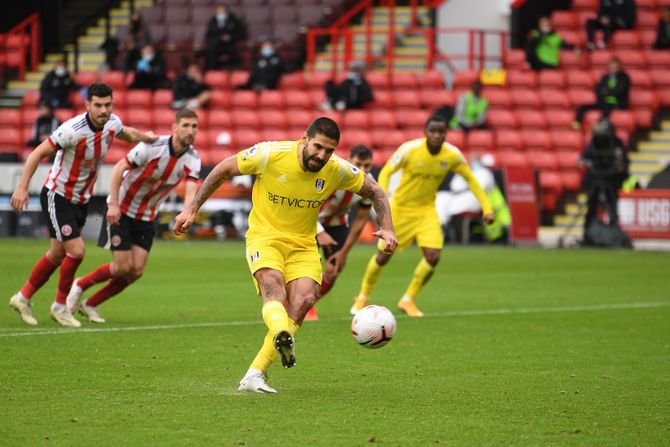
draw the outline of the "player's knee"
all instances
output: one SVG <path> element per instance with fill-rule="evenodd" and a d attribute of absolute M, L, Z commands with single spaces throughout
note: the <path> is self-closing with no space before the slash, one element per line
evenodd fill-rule
<path fill-rule="evenodd" d="M 383 266 L 387 264 L 389 261 L 391 257 L 391 255 L 381 252 L 379 252 L 376 257 L 376 262 L 379 266 Z"/>
<path fill-rule="evenodd" d="M 126 279 L 130 279 L 133 273 L 134 269 L 132 263 L 128 262 L 123 262 L 115 264 L 114 274 L 117 276 L 122 277 Z"/>
<path fill-rule="evenodd" d="M 424 256 L 427 262 L 433 267 L 437 266 L 439 262 L 441 253 L 439 251 L 437 252 L 433 252 L 425 254 Z"/>
<path fill-rule="evenodd" d="M 53 263 L 57 265 L 60 265 L 63 260 L 65 256 L 65 251 L 63 250 L 49 250 L 47 253 L 47 258 Z"/>
<path fill-rule="evenodd" d="M 309 309 L 313 307 L 316 301 L 316 293 L 310 293 L 301 294 L 295 297 L 295 300 L 299 308 L 302 315 L 306 314 L 309 310 Z"/>
<path fill-rule="evenodd" d="M 82 259 L 85 255 L 85 247 L 84 245 L 78 246 L 68 248 L 66 252 L 70 256 L 74 258 Z"/>

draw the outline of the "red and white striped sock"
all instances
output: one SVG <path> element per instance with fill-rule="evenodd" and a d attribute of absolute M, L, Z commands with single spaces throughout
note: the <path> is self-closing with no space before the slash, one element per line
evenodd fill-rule
<path fill-rule="evenodd" d="M 21 289 L 20 294 L 27 299 L 31 299 L 35 292 L 41 288 L 48 280 L 53 272 L 57 269 L 59 265 L 51 261 L 46 254 L 34 265 L 29 278 Z"/>
<path fill-rule="evenodd" d="M 75 274 L 77 269 L 83 260 L 83 258 L 76 258 L 67 254 L 61 264 L 60 273 L 58 284 L 58 288 L 55 301 L 59 304 L 66 304 L 66 299 L 68 295 L 75 277 Z"/>

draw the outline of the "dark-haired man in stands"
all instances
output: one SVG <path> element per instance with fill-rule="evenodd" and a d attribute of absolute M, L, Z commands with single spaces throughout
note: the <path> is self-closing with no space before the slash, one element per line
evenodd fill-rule
<path fill-rule="evenodd" d="M 670 49 L 670 7 L 665 7 L 661 9 L 661 15 L 659 21 L 657 32 L 657 36 L 654 47 L 656 49 Z"/>
<path fill-rule="evenodd" d="M 46 74 L 40 85 L 40 102 L 48 103 L 54 108 L 66 108 L 71 107 L 68 97 L 70 92 L 78 90 L 79 86 L 75 83 L 67 69 L 66 62 L 61 60 L 55 63 L 54 69 Z"/>
<path fill-rule="evenodd" d="M 586 21 L 587 47 L 590 51 L 597 48 L 604 49 L 614 33 L 618 29 L 632 29 L 635 23 L 636 17 L 636 9 L 634 0 L 600 0 L 597 17 Z M 603 39 L 595 44 L 595 32 L 598 28 L 603 31 Z"/>
<path fill-rule="evenodd" d="M 166 77 L 167 69 L 166 63 L 162 56 L 153 45 L 148 44 L 141 48 L 140 58 L 136 63 L 133 83 L 128 87 L 132 89 L 149 89 L 154 90 L 168 86 L 167 75 Z"/>
<path fill-rule="evenodd" d="M 184 108 L 197 109 L 205 106 L 209 100 L 211 95 L 210 88 L 203 81 L 203 76 L 198 64 L 193 62 L 189 64 L 186 72 L 178 76 L 173 83 L 173 98 L 172 107 L 176 109 Z"/>
<path fill-rule="evenodd" d="M 367 103 L 373 100 L 373 94 L 372 87 L 365 78 L 365 64 L 360 61 L 352 61 L 349 66 L 349 71 L 345 80 L 338 85 L 331 80 L 327 81 L 325 85 L 325 90 L 327 99 L 320 107 L 322 110 L 327 111 L 334 109 L 341 111 L 349 109 L 360 109 Z"/>
<path fill-rule="evenodd" d="M 280 80 L 282 76 L 287 70 L 286 64 L 278 54 L 274 42 L 268 39 L 262 42 L 259 51 L 259 55 L 252 67 L 248 79 L 245 84 L 239 87 L 241 89 L 247 89 L 259 91 L 270 89 L 271 90 L 277 89 Z"/>
<path fill-rule="evenodd" d="M 50 315 L 58 324 L 67 327 L 80 327 L 80 323 L 72 315 L 65 306 L 67 296 L 74 280 L 75 274 L 84 257 L 85 244 L 81 234 L 87 215 L 87 207 L 102 162 L 114 138 L 129 142 L 153 142 L 157 137 L 151 132 L 142 132 L 122 124 L 120 119 L 112 113 L 112 90 L 107 84 L 95 83 L 88 88 L 86 112 L 65 122 L 47 139 L 40 144 L 28 157 L 19 183 L 11 198 L 11 205 L 18 215 L 26 209 L 29 201 L 28 186 L 37 168 L 42 159 L 55 154 L 55 159 L 41 193 L 42 210 L 49 225 L 50 239 L 50 248 L 34 267 L 26 283 L 10 300 L 9 306 L 17 311 L 26 325 L 38 325 L 31 311 L 31 297 L 44 285 L 55 270 L 60 267 L 60 273 L 55 301 L 51 306 Z"/>
<path fill-rule="evenodd" d="M 246 37 L 246 31 L 244 25 L 230 9 L 227 4 L 223 3 L 216 6 L 214 15 L 208 22 L 206 31 L 205 40 L 206 46 L 204 51 L 207 70 L 235 66 L 239 60 L 239 56 L 237 47 L 237 43 Z"/>
<path fill-rule="evenodd" d="M 585 113 L 589 110 L 601 110 L 604 117 L 608 117 L 611 112 L 616 109 L 628 109 L 629 105 L 629 98 L 630 78 L 622 69 L 620 60 L 616 57 L 611 57 L 609 64 L 609 71 L 600 80 L 595 89 L 597 99 L 597 103 L 583 105 L 577 107 L 575 121 L 572 127 L 579 128 L 583 120 Z"/>
<path fill-rule="evenodd" d="M 538 28 L 530 32 L 526 46 L 526 59 L 529 66 L 533 69 L 537 71 L 544 69 L 555 69 L 559 67 L 561 49 L 577 49 L 574 45 L 568 43 L 557 33 L 552 28 L 549 17 L 543 16 L 538 21 Z"/>

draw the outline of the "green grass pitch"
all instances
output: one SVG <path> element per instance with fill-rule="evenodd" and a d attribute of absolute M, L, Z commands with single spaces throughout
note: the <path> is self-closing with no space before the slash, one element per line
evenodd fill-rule
<path fill-rule="evenodd" d="M 670 446 L 670 259 L 666 253 L 447 247 L 435 275 L 421 294 L 419 304 L 427 317 L 414 320 L 398 315 L 396 305 L 420 256 L 415 248 L 397 255 L 385 270 L 372 301 L 391 308 L 399 319 L 396 337 L 388 346 L 376 351 L 361 348 L 352 341 L 348 311 L 373 247 L 356 247 L 338 284 L 319 306 L 321 321 L 305 324 L 297 336 L 297 366 L 287 371 L 274 364 L 268 375 L 278 395 L 238 394 L 237 385 L 261 343 L 265 330 L 260 320 L 260 298 L 255 297 L 240 242 L 156 242 L 144 278 L 99 309 L 109 323 L 95 326 L 84 321 L 84 330 L 64 330 L 48 319 L 48 307 L 53 298 L 57 274 L 34 298 L 34 313 L 40 324 L 37 328 L 26 327 L 6 304 L 47 246 L 46 241 L 0 240 L 0 284 L 5 300 L 0 313 L 0 446 L 64 445 L 257 446 L 564 446 Z M 91 243 L 79 273 L 87 272 L 111 256 Z"/>

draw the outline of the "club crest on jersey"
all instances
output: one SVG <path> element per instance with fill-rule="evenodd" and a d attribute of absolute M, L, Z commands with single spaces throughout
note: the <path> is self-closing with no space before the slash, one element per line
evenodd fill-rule
<path fill-rule="evenodd" d="M 321 192 L 323 189 L 325 184 L 325 180 L 323 179 L 317 179 L 315 183 L 315 187 L 317 192 Z"/>
<path fill-rule="evenodd" d="M 250 255 L 250 258 L 252 263 L 257 261 L 260 257 L 260 254 L 257 250 Z"/>
<path fill-rule="evenodd" d="M 65 236 L 69 236 L 72 234 L 73 230 L 71 226 L 67 224 L 66 224 L 61 227 L 61 233 Z"/>
<path fill-rule="evenodd" d="M 442 169 L 446 169 L 447 163 L 446 161 L 442 161 L 440 165 L 441 170 Z"/>
<path fill-rule="evenodd" d="M 352 165 L 351 166 L 351 170 L 353 174 L 353 175 L 357 176 L 359 172 L 359 169 L 356 167 Z"/>
<path fill-rule="evenodd" d="M 111 144 L 112 138 L 111 134 L 109 133 L 108 132 L 104 139 L 105 140 L 105 144 L 109 146 Z"/>
<path fill-rule="evenodd" d="M 121 243 L 121 237 L 118 235 L 113 235 L 111 239 L 111 245 L 115 247 L 120 245 Z"/>

